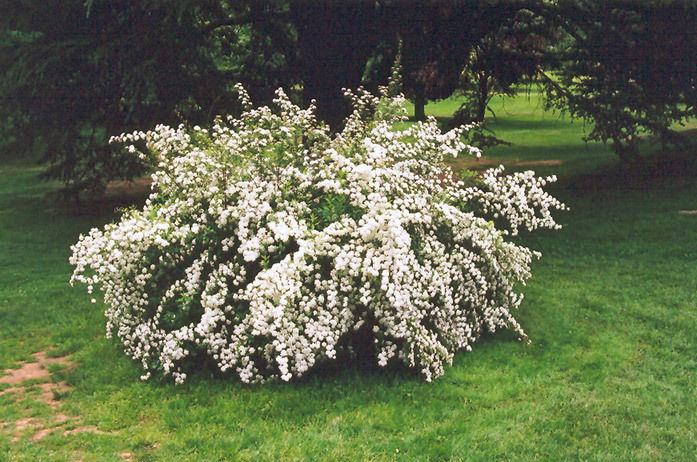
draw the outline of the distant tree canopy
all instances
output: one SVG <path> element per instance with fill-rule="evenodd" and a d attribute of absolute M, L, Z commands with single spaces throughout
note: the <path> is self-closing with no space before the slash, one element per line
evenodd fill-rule
<path fill-rule="evenodd" d="M 553 26 L 529 9 L 524 8 L 517 11 L 506 23 L 490 31 L 473 45 L 461 73 L 458 88 L 465 97 L 463 103 L 454 116 L 459 123 L 471 121 L 484 122 L 486 111 L 492 98 L 498 94 L 513 96 L 517 89 L 516 85 L 525 80 L 530 81 L 536 78 L 541 69 L 548 66 L 551 58 L 550 45 L 559 34 Z"/>
<path fill-rule="evenodd" d="M 642 133 L 651 133 L 668 142 L 678 140 L 677 134 L 670 129 L 671 125 L 697 115 L 697 3 L 689 1 L 634 1 L 560 0 L 542 13 L 548 20 L 558 26 L 564 39 L 554 50 L 557 61 L 550 74 L 543 74 L 548 94 L 548 104 L 592 123 L 587 139 L 611 142 L 624 163 L 638 160 L 638 144 Z"/>
<path fill-rule="evenodd" d="M 648 131 L 670 140 L 670 125 L 696 113 L 696 7 L 688 1 L 515 0 L 351 1 L 249 0 L 151 0 L 140 2 L 121 0 L 0 0 L 0 135 L 4 130 L 5 148 L 23 152 L 31 147 L 43 151 L 47 177 L 61 179 L 71 191 L 98 189 L 111 179 L 132 177 L 142 170 L 134 159 L 106 143 L 110 136 L 126 131 L 151 128 L 155 123 L 206 123 L 217 114 L 237 111 L 233 84 L 243 82 L 255 100 L 265 103 L 279 85 L 290 89 L 294 99 L 316 100 L 319 116 L 335 129 L 349 108 L 341 89 L 385 84 L 400 41 L 405 92 L 415 103 L 417 118 L 423 117 L 425 101 L 447 97 L 459 89 L 467 98 L 459 114 L 462 120 L 482 120 L 492 94 L 513 92 L 521 80 L 542 77 L 552 106 L 593 122 L 588 138 L 612 142 L 623 160 L 635 159 L 639 134 Z"/>
<path fill-rule="evenodd" d="M 138 161 L 107 144 L 109 137 L 125 131 L 148 128 L 157 123 L 177 123 L 183 119 L 195 122 L 205 120 L 212 111 L 229 111 L 235 102 L 232 85 L 239 81 L 247 85 L 255 96 L 283 83 L 284 73 L 277 70 L 284 64 L 274 53 L 276 47 L 270 34 L 261 36 L 243 25 L 248 16 L 263 13 L 250 7 L 240 8 L 233 3 L 150 0 L 142 2 L 122 0 L 39 0 L 5 1 L 0 6 L 0 109 L 4 127 L 11 127 L 14 133 L 9 149 L 24 150 L 36 144 L 44 153 L 44 160 L 49 166 L 45 176 L 62 180 L 69 190 L 99 189 L 106 181 L 116 178 L 130 178 L 141 170 Z M 231 62 L 219 58 L 234 53 L 237 59 Z M 239 25 L 230 19 L 239 18 Z"/>
<path fill-rule="evenodd" d="M 404 41 L 404 78 L 405 90 L 415 103 L 415 117 L 420 120 L 425 117 L 424 106 L 426 101 L 446 98 L 461 89 L 470 101 L 478 101 L 475 106 L 487 105 L 494 91 L 510 91 L 512 85 L 524 77 L 535 75 L 537 67 L 542 62 L 533 44 L 531 27 L 533 15 L 529 8 L 539 6 L 539 1 L 520 1 L 502 2 L 481 1 L 467 2 L 462 5 L 418 5 L 406 10 L 410 16 L 403 14 L 398 27 L 399 35 Z M 469 120 L 483 120 L 483 109 L 467 115 Z M 543 33 L 552 35 L 551 29 L 546 28 Z M 486 88 L 481 86 L 486 80 Z"/>
<path fill-rule="evenodd" d="M 402 42 L 402 62 L 404 91 L 414 102 L 416 119 L 423 119 L 425 102 L 450 97 L 461 86 L 463 70 L 471 60 L 473 50 L 488 39 L 487 51 L 491 59 L 486 60 L 480 55 L 478 71 L 498 80 L 507 88 L 524 76 L 534 74 L 540 62 L 538 51 L 523 31 L 531 32 L 533 14 L 529 9 L 543 4 L 538 0 L 517 0 L 497 1 L 485 0 L 410 2 L 388 0 L 379 2 L 290 2 L 291 21 L 298 34 L 298 59 L 296 68 L 307 99 L 317 99 L 319 115 L 333 125 L 343 118 L 347 106 L 341 88 L 354 88 L 363 83 L 369 63 L 372 80 L 384 84 L 399 43 Z M 502 29 L 506 29 L 506 43 L 500 43 L 492 38 Z M 506 59 L 505 64 L 497 62 L 493 57 L 497 53 Z M 552 34 L 548 27 L 545 33 Z"/>

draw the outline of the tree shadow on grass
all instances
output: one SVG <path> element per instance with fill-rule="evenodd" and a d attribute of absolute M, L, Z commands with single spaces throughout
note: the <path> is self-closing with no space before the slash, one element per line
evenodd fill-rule
<path fill-rule="evenodd" d="M 348 335 L 339 343 L 337 358 L 331 359 L 323 359 L 319 361 L 301 377 L 292 379 L 288 382 L 299 388 L 312 387 L 324 382 L 345 383 L 355 381 L 361 376 L 360 382 L 366 381 L 376 382 L 382 385 L 396 381 L 401 382 L 414 380 L 419 382 L 424 381 L 422 375 L 416 370 L 407 367 L 398 361 L 393 360 L 383 367 L 378 365 L 377 353 L 372 336 L 362 329 L 355 335 Z M 203 354 L 196 361 L 195 369 L 188 371 L 191 377 L 196 377 L 200 380 L 209 380 L 213 382 L 241 382 L 234 372 L 221 373 L 215 361 Z M 280 380 L 274 380 L 269 383 L 272 387 L 276 384 L 281 387 L 288 384 Z M 165 377 L 162 382 L 168 381 Z"/>
<path fill-rule="evenodd" d="M 661 150 L 646 157 L 640 163 L 625 165 L 617 163 L 595 171 L 566 175 L 560 183 L 568 190 L 578 195 L 600 193 L 604 191 L 620 191 L 643 190 L 662 187 L 677 180 L 683 181 L 697 178 L 697 145 L 693 144 L 681 150 Z"/>
<path fill-rule="evenodd" d="M 294 378 L 287 382 L 276 379 L 263 384 L 243 384 L 234 373 L 221 373 L 214 361 L 202 357 L 195 370 L 191 370 L 183 387 L 202 388 L 223 391 L 231 387 L 243 393 L 258 391 L 267 394 L 310 394 L 322 397 L 322 400 L 342 399 L 351 394 L 367 394 L 393 398 L 394 391 L 402 388 L 419 389 L 431 386 L 417 368 L 411 368 L 394 358 L 385 366 L 379 366 L 373 342 L 366 335 L 352 340 L 354 355 L 340 354 L 336 359 L 330 360 L 325 359 L 314 366 L 300 378 Z M 521 348 L 520 353 L 525 354 L 525 345 L 516 333 L 509 329 L 502 329 L 494 333 L 484 332 L 473 346 L 473 350 L 488 350 L 500 343 Z M 438 383 L 448 379 L 449 370 L 455 367 L 463 367 L 472 353 L 468 353 L 464 349 L 455 352 L 453 365 L 445 365 L 445 376 L 434 378 L 432 383 Z M 158 376 L 153 378 L 158 387 L 171 387 L 171 377 Z"/>

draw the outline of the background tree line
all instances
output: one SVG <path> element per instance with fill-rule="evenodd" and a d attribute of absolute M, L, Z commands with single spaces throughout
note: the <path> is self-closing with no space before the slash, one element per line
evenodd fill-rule
<path fill-rule="evenodd" d="M 519 83 L 536 81 L 545 87 L 549 106 L 593 123 L 587 138 L 611 143 L 623 162 L 637 162 L 641 133 L 652 133 L 667 142 L 680 142 L 680 136 L 670 126 L 697 114 L 697 7 L 692 1 L 552 0 L 323 1 L 279 0 L 266 1 L 120 0 L 0 0 L 0 148 L 7 152 L 39 151 L 47 168 L 44 176 L 63 180 L 68 191 L 99 190 L 108 180 L 138 176 L 144 167 L 108 142 L 109 137 L 125 131 L 145 130 L 157 123 L 208 124 L 216 114 L 238 112 L 234 83 L 243 83 L 257 103 L 270 100 L 276 87 L 285 86 L 298 102 L 316 101 L 318 116 L 335 129 L 349 108 L 341 89 L 386 84 L 395 55 L 400 51 L 403 89 L 415 105 L 415 118 L 423 118 L 426 101 L 444 98 L 460 91 L 465 101 L 454 119 L 459 122 L 483 121 L 488 102 L 494 94 L 514 94 Z"/>

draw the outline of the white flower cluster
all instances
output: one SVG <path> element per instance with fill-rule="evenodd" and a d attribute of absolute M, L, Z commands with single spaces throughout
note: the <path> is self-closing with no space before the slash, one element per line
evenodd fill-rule
<path fill-rule="evenodd" d="M 298 377 L 317 364 L 352 352 L 356 337 L 369 338 L 381 367 L 396 359 L 421 372 L 427 381 L 440 376 L 457 350 L 468 350 L 481 334 L 509 326 L 525 339 L 525 334 L 511 314 L 523 298 L 514 288 L 529 277 L 529 266 L 536 253 L 505 239 L 511 232 L 495 227 L 500 216 L 514 234 L 519 228 L 558 227 L 549 211 L 564 207 L 541 189 L 546 181 L 530 173 L 502 176 L 498 168 L 469 183 L 458 180 L 443 160 L 459 154 L 479 155 L 479 150 L 461 141 L 469 126 L 442 134 L 434 119 L 401 128 L 403 99 L 351 94 L 355 109 L 342 132 L 333 137 L 314 117 L 313 108 L 299 109 L 279 89 L 274 107 L 251 108 L 247 94 L 239 88 L 247 108 L 239 119 L 218 120 L 211 129 L 160 126 L 151 132 L 123 135 L 114 139 L 133 151 L 144 144 L 156 167 L 152 193 L 142 210 L 129 210 L 119 222 L 81 236 L 69 261 L 76 267 L 72 279 L 103 290 L 108 332 L 119 337 L 127 354 L 143 364 L 146 380 L 152 373 L 171 374 L 178 384 L 202 362 L 213 363 L 222 372 L 235 373 L 244 383 Z"/>

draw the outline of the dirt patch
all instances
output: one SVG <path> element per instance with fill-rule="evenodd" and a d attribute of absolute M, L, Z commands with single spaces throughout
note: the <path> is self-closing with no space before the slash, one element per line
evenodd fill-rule
<path fill-rule="evenodd" d="M 32 441 L 37 441 L 44 438 L 46 436 L 50 434 L 53 430 L 53 429 L 42 428 L 35 433 L 34 433 L 30 439 Z"/>
<path fill-rule="evenodd" d="M 135 179 L 131 181 L 116 181 L 108 183 L 103 191 L 98 192 L 92 191 L 83 191 L 76 196 L 68 191 L 60 190 L 47 193 L 45 198 L 46 212 L 82 216 L 100 216 L 113 214 L 114 210 L 135 205 L 140 206 L 144 204 L 151 192 L 152 179 L 149 177 Z"/>
<path fill-rule="evenodd" d="M 0 422 L 0 430 L 5 431 L 10 428 L 13 442 L 18 442 L 30 430 L 34 430 L 27 440 L 32 441 L 39 441 L 54 432 L 62 430 L 64 435 L 86 431 L 102 433 L 93 426 L 79 426 L 70 430 L 65 430 L 65 425 L 77 419 L 61 412 L 55 411 L 61 404 L 58 398 L 71 389 L 64 381 L 51 382 L 51 375 L 46 366 L 53 364 L 59 364 L 69 369 L 76 365 L 67 357 L 49 357 L 44 350 L 31 355 L 37 361 L 20 364 L 18 368 L 4 370 L 5 376 L 0 377 L 0 383 L 10 385 L 10 387 L 1 391 L 0 395 L 11 394 L 18 400 L 28 397 L 33 397 L 48 405 L 54 412 L 47 418 L 24 417 L 11 422 Z M 27 380 L 38 383 L 24 384 Z"/>
<path fill-rule="evenodd" d="M 60 429 L 62 424 L 70 421 L 71 417 L 64 414 L 60 413 L 54 416 L 53 422 L 44 422 L 37 418 L 26 417 L 13 422 L 14 430 L 12 440 L 12 442 L 17 442 L 21 439 L 21 435 L 29 430 L 37 430 L 27 439 L 31 441 L 39 441 L 54 431 Z M 10 425 L 10 422 L 2 422 L 0 425 L 0 429 Z M 49 424 L 54 425 L 52 428 Z"/>
<path fill-rule="evenodd" d="M 684 215 L 697 215 L 697 210 L 679 210 L 678 213 Z"/>
<path fill-rule="evenodd" d="M 73 418 L 63 413 L 59 413 L 55 415 L 55 417 L 54 422 L 59 423 L 63 423 L 68 421 L 72 419 Z"/>
<path fill-rule="evenodd" d="M 49 405 L 50 407 L 55 408 L 60 406 L 60 402 L 56 398 L 56 397 L 64 394 L 72 389 L 64 382 L 62 380 L 61 382 L 51 383 L 46 383 L 38 385 L 41 390 L 40 396 L 42 401 Z"/>
<path fill-rule="evenodd" d="M 465 168 L 477 170 L 497 166 L 502 164 L 507 167 L 524 167 L 547 166 L 563 165 L 563 160 L 557 159 L 548 159 L 529 161 L 522 161 L 511 159 L 488 157 L 474 158 L 466 157 L 462 157 L 454 160 L 452 163 L 455 168 Z"/>
<path fill-rule="evenodd" d="M 6 389 L 0 392 L 0 396 L 7 394 L 15 394 L 19 397 L 31 394 L 34 388 L 38 388 L 40 392 L 38 396 L 41 401 L 53 408 L 60 406 L 60 402 L 55 398 L 70 391 L 70 387 L 64 382 L 60 382 L 50 383 L 44 383 L 28 386 L 17 386 Z"/>
<path fill-rule="evenodd" d="M 34 397 L 46 404 L 54 411 L 48 418 L 23 417 L 11 422 L 0 422 L 0 430 L 12 432 L 12 442 L 17 442 L 24 438 L 29 441 L 38 441 L 53 433 L 60 432 L 64 436 L 85 432 L 101 434 L 108 434 L 108 432 L 98 430 L 96 426 L 88 425 L 81 425 L 66 429 L 66 425 L 70 424 L 74 425 L 79 424 L 79 418 L 56 411 L 62 403 L 57 399 L 71 389 L 64 381 L 51 382 L 51 375 L 46 366 L 53 364 L 60 364 L 69 369 L 76 365 L 67 357 L 49 357 L 44 350 L 31 356 L 37 361 L 20 364 L 18 368 L 5 370 L 6 375 L 0 378 L 0 383 L 10 385 L 10 387 L 1 391 L 0 395 L 13 394 L 17 400 L 29 397 Z M 40 383 L 23 384 L 28 381 Z M 27 437 L 28 432 L 32 435 Z"/>
<path fill-rule="evenodd" d="M 564 161 L 557 159 L 547 159 L 549 160 L 526 161 L 520 161 L 512 163 L 511 165 L 518 166 L 549 166 L 562 165 Z"/>
<path fill-rule="evenodd" d="M 3 372 L 8 375 L 0 377 L 0 384 L 5 383 L 11 385 L 16 385 L 29 380 L 45 381 L 50 379 L 50 374 L 46 366 L 52 364 L 62 364 L 69 368 L 75 365 L 66 357 L 47 357 L 46 352 L 42 351 L 32 355 L 36 360 L 36 362 L 26 363 L 17 369 L 8 369 Z M 12 388 L 2 391 L 6 392 Z"/>
<path fill-rule="evenodd" d="M 50 378 L 50 374 L 40 363 L 28 363 L 23 365 L 18 369 L 12 370 L 12 369 L 3 371 L 10 374 L 6 376 L 0 377 L 0 383 L 6 383 L 12 385 L 16 385 L 28 380 L 47 380 Z"/>
<path fill-rule="evenodd" d="M 41 351 L 32 355 L 36 362 L 25 363 L 16 369 L 8 369 L 3 372 L 8 375 L 0 377 L 0 384 L 7 384 L 11 387 L 0 391 L 0 395 L 10 394 L 14 394 L 18 397 L 25 396 L 31 393 L 35 387 L 39 389 L 39 400 L 53 408 L 59 407 L 60 403 L 56 398 L 70 390 L 70 387 L 64 381 L 56 382 L 50 382 L 51 375 L 47 368 L 48 365 L 55 364 L 60 364 L 69 369 L 75 365 L 71 360 L 66 357 L 48 357 L 45 351 Z M 41 382 L 36 384 L 26 385 L 20 385 L 26 381 Z"/>
<path fill-rule="evenodd" d="M 24 432 L 29 429 L 34 429 L 42 427 L 38 419 L 32 418 L 21 418 L 14 422 L 14 433 L 12 438 L 12 442 L 16 442 L 20 440 L 20 434 Z M 3 427 L 10 424 L 3 421 Z"/>
<path fill-rule="evenodd" d="M 117 198 L 146 195 L 150 192 L 152 183 L 151 177 L 133 179 L 132 181 L 114 181 L 107 184 L 104 194 L 104 198 Z"/>
<path fill-rule="evenodd" d="M 22 418 L 14 422 L 15 430 L 22 431 L 28 428 L 35 428 L 39 426 L 38 421 L 37 419 L 33 418 Z"/>
<path fill-rule="evenodd" d="M 81 426 L 68 430 L 63 431 L 63 435 L 66 436 L 77 433 L 88 432 L 99 434 L 109 434 L 109 432 L 105 432 L 97 429 L 97 427 L 90 425 L 84 425 L 86 426 Z"/>

